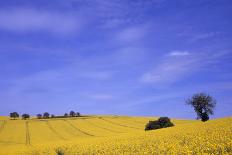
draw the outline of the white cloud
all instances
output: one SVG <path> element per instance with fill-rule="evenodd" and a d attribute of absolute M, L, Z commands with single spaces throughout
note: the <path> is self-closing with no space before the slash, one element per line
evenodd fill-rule
<path fill-rule="evenodd" d="M 201 33 L 193 34 L 193 35 L 190 40 L 192 42 L 198 41 L 201 40 L 210 38 L 214 37 L 220 33 L 218 32 L 210 32 L 206 33 Z"/>
<path fill-rule="evenodd" d="M 169 57 L 164 57 L 164 59 L 151 70 L 147 72 L 146 72 L 141 76 L 140 81 L 146 83 L 163 84 L 170 84 L 185 78 L 185 77 L 193 74 L 200 70 L 208 70 L 212 68 L 219 61 L 229 53 L 227 52 L 222 52 L 224 51 L 216 52 L 209 52 L 205 51 L 201 53 L 200 52 L 188 54 L 190 53 L 186 51 L 178 52 L 180 51 L 176 52 L 171 52 Z"/>
<path fill-rule="evenodd" d="M 109 100 L 113 98 L 113 96 L 108 94 L 90 94 L 86 96 L 88 97 L 95 100 Z"/>
<path fill-rule="evenodd" d="M 143 74 L 141 78 L 141 81 L 147 83 L 155 83 L 157 84 L 170 83 L 174 82 L 186 76 L 186 74 L 193 72 L 198 66 L 199 64 L 199 60 L 194 58 L 195 59 L 169 59 L 157 65 L 153 70 Z"/>
<path fill-rule="evenodd" d="M 144 38 L 147 32 L 147 27 L 145 26 L 138 26 L 136 27 L 132 27 L 126 28 L 122 30 L 116 35 L 116 39 L 121 42 L 131 42 L 138 41 Z"/>
<path fill-rule="evenodd" d="M 171 51 L 168 55 L 169 56 L 186 56 L 191 54 L 189 53 L 191 52 L 187 51 L 173 50 L 175 51 Z"/>
<path fill-rule="evenodd" d="M 44 31 L 59 34 L 71 34 L 74 32 L 80 31 L 79 30 L 82 24 L 80 18 L 69 14 L 63 14 L 56 12 L 41 10 L 30 8 L 11 8 L 13 9 L 1 10 L 0 11 L 0 29 L 16 32 L 25 32 Z"/>
<path fill-rule="evenodd" d="M 93 8 L 90 8 L 91 11 L 94 10 L 94 16 L 99 18 L 99 20 L 102 24 L 101 27 L 106 28 L 114 28 L 129 25 L 140 24 L 145 22 L 145 20 L 143 12 L 144 11 L 151 8 L 151 6 L 157 7 L 158 6 L 166 0 L 150 0 L 142 1 L 144 0 L 139 1 L 123 0 L 86 0 L 88 3 L 93 4 L 88 6 L 93 6 Z"/>
<path fill-rule="evenodd" d="M 185 31 L 187 32 L 182 32 L 177 35 L 181 37 L 185 37 L 185 38 L 188 42 L 193 43 L 199 41 L 201 41 L 206 39 L 215 38 L 219 38 L 217 37 L 223 33 L 217 31 L 215 32 L 199 32 L 189 31 Z"/>
<path fill-rule="evenodd" d="M 91 72 L 85 72 L 79 75 L 78 76 L 80 77 L 94 79 L 101 79 L 103 80 L 111 78 L 116 72 L 117 71 L 93 71 Z"/>

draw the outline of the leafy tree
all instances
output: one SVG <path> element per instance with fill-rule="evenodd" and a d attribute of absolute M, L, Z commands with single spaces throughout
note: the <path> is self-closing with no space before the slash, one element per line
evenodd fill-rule
<path fill-rule="evenodd" d="M 23 114 L 22 117 L 22 119 L 29 119 L 30 117 L 30 115 L 28 114 Z"/>
<path fill-rule="evenodd" d="M 209 115 L 213 115 L 213 109 L 215 108 L 216 104 L 216 103 L 215 99 L 211 96 L 207 94 L 203 93 L 198 93 L 196 94 L 195 94 L 190 98 L 187 100 L 186 99 L 186 104 L 190 105 L 194 108 L 194 112 L 195 111 L 197 115 L 197 119 L 202 119 L 200 120 L 204 122 L 208 120 L 209 120 Z"/>
<path fill-rule="evenodd" d="M 82 115 L 78 112 L 76 112 L 76 117 L 80 117 Z"/>
<path fill-rule="evenodd" d="M 76 113 L 74 111 L 70 111 L 70 115 L 69 113 L 70 117 L 75 117 L 76 115 Z"/>
<path fill-rule="evenodd" d="M 10 112 L 10 117 L 14 119 L 19 118 L 19 114 L 16 112 L 12 112 L 11 114 Z"/>
<path fill-rule="evenodd" d="M 51 118 L 55 118 L 56 116 L 53 114 L 52 113 Z"/>
<path fill-rule="evenodd" d="M 43 115 L 43 118 L 47 118 L 45 119 L 49 118 L 50 114 L 47 112 L 46 111 Z"/>
<path fill-rule="evenodd" d="M 154 121 L 150 121 L 146 124 L 145 129 L 146 130 L 152 130 L 157 129 L 171 127 L 175 125 L 170 121 L 171 120 L 167 117 L 160 117 L 158 120 Z"/>
<path fill-rule="evenodd" d="M 42 118 L 42 114 L 37 114 L 37 118 L 40 119 Z"/>
<path fill-rule="evenodd" d="M 65 112 L 64 117 L 68 117 L 68 114 L 66 113 Z"/>

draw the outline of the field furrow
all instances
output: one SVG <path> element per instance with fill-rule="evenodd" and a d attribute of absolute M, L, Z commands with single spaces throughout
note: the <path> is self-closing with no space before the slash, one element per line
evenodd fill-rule
<path fill-rule="evenodd" d="M 95 118 L 87 119 L 87 121 L 93 124 L 97 124 L 97 125 L 113 131 L 119 133 L 125 133 L 130 132 L 135 130 L 133 129 L 124 127 L 113 124 L 98 118 L 98 117 Z"/>
<path fill-rule="evenodd" d="M 137 130 L 141 130 L 141 129 L 136 127 L 130 126 L 123 124 L 115 122 L 107 118 L 98 117 L 100 118 L 98 119 L 101 119 L 112 124 L 113 124 L 124 127 L 129 128 L 136 129 Z"/>
<path fill-rule="evenodd" d="M 77 119 L 79 120 L 74 120 L 71 122 L 82 130 L 86 131 L 86 132 L 96 136 L 106 136 L 114 134 L 114 133 L 111 132 L 111 131 L 100 128 L 97 127 L 87 122 L 88 119 Z"/>
<path fill-rule="evenodd" d="M 2 120 L 4 121 L 0 121 L 1 122 L 0 127 L 0 133 L 1 133 L 5 126 L 7 122 L 8 121 Z"/>
<path fill-rule="evenodd" d="M 83 130 L 82 130 L 78 127 L 68 120 L 63 120 L 70 125 L 72 127 L 78 131 L 88 136 L 95 136 L 91 134 L 86 132 Z"/>
<path fill-rule="evenodd" d="M 107 131 L 114 133 L 124 133 L 119 131 L 118 131 L 110 129 L 111 128 L 107 128 L 100 125 L 97 125 L 97 124 L 90 121 L 90 119 L 85 119 L 85 121 L 93 126 L 93 127 L 100 128 Z"/>
<path fill-rule="evenodd" d="M 26 128 L 26 145 L 30 145 L 31 144 L 30 139 L 29 125 L 29 122 L 27 121 L 25 122 Z"/>
<path fill-rule="evenodd" d="M 119 124 L 124 126 L 128 126 L 134 128 L 141 129 L 139 130 L 144 130 L 144 128 L 147 122 L 141 123 L 135 122 L 135 120 L 126 118 L 114 118 L 116 119 L 111 119 L 109 120 L 117 124 Z"/>
<path fill-rule="evenodd" d="M 48 128 L 58 137 L 62 140 L 66 140 L 63 136 L 56 131 L 50 123 L 49 121 L 46 121 Z"/>
<path fill-rule="evenodd" d="M 15 144 L 21 144 L 21 143 L 25 144 L 25 140 L 26 130 L 25 122 L 22 120 L 11 120 L 7 121 L 7 123 L 4 123 L 4 125 L 1 130 L 0 135 L 0 140 L 1 142 L 5 142 Z"/>
<path fill-rule="evenodd" d="M 61 139 L 51 130 L 50 129 L 47 124 L 46 122 L 48 121 L 43 121 L 39 120 L 41 121 L 30 120 L 30 126 L 28 127 L 30 131 L 30 141 L 32 145 L 34 144 L 46 142 L 55 141 L 57 141 Z"/>

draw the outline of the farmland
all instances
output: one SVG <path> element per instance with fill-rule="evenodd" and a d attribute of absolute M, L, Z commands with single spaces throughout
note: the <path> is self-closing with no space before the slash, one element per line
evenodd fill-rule
<path fill-rule="evenodd" d="M 147 121 L 157 119 L 153 117 L 139 117 L 117 116 L 85 116 L 87 117 L 65 118 L 43 119 L 37 119 L 33 118 L 29 120 L 10 120 L 6 117 L 0 117 L 0 154 L 9 155 L 13 154 L 30 155 L 50 155 L 63 154 L 67 155 L 82 154 L 232 154 L 232 118 L 230 117 L 212 120 L 204 123 L 200 121 L 190 120 L 182 120 L 172 119 L 172 121 L 175 125 L 174 127 L 144 132 L 144 127 Z"/>

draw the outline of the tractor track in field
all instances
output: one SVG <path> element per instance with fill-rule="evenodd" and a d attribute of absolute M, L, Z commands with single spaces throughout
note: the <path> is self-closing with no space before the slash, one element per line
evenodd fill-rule
<path fill-rule="evenodd" d="M 126 132 L 122 132 L 113 130 L 106 128 L 100 126 L 86 120 L 83 121 L 85 121 L 93 126 L 97 127 L 98 128 L 103 129 L 107 131 L 109 131 L 115 133 L 124 133 Z"/>
<path fill-rule="evenodd" d="M 27 145 L 31 145 L 31 141 L 30 138 L 31 140 L 30 135 L 29 126 L 29 122 L 27 121 L 25 122 L 26 128 L 26 140 L 25 144 Z"/>
<path fill-rule="evenodd" d="M 50 121 L 46 121 L 46 123 L 50 130 L 58 137 L 63 140 L 68 140 L 66 139 L 55 130 L 49 122 Z"/>
<path fill-rule="evenodd" d="M 131 119 L 132 118 L 126 118 L 123 120 L 125 123 L 129 123 L 132 122 L 137 124 L 144 125 L 147 123 L 145 122 L 143 122 Z"/>
<path fill-rule="evenodd" d="M 63 120 L 67 123 L 72 127 L 78 131 L 86 135 L 91 136 L 95 136 L 93 135 L 88 133 L 80 129 L 75 126 L 70 122 L 67 120 Z"/>
<path fill-rule="evenodd" d="M 25 145 L 25 143 L 16 142 L 8 141 L 0 141 L 0 144 L 20 144 Z"/>
<path fill-rule="evenodd" d="M 116 123 L 112 121 L 105 119 L 101 117 L 97 117 L 100 119 L 112 124 L 124 127 L 129 128 L 140 130 L 142 129 L 140 129 L 135 127 L 129 126 L 122 124 Z"/>
<path fill-rule="evenodd" d="M 0 127 L 0 133 L 1 133 L 5 126 L 7 122 L 8 121 L 1 121 L 3 122 Z"/>
<path fill-rule="evenodd" d="M 132 120 L 135 118 L 125 118 L 129 121 L 130 121 L 141 124 L 146 124 L 146 122 L 139 121 L 137 120 Z M 148 119 L 147 122 L 149 121 Z"/>

